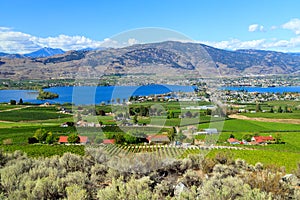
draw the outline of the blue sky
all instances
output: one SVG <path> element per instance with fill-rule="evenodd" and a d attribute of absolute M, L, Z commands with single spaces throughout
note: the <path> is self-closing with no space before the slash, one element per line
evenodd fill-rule
<path fill-rule="evenodd" d="M 0 0 L 0 52 L 17 52 L 22 53 L 32 51 L 44 46 L 59 48 L 66 50 L 90 47 L 111 46 L 117 45 L 109 38 L 121 32 L 138 28 L 149 27 L 155 27 L 174 30 L 184 34 L 196 42 L 200 42 L 220 48 L 233 50 L 243 48 L 265 49 L 270 50 L 300 52 L 300 1 L 296 0 L 183 0 L 121 0 L 117 1 L 101 0 L 87 0 L 83 1 L 59 0 Z M 128 44 L 132 44 L 140 41 L 135 39 L 133 33 L 131 40 Z"/>

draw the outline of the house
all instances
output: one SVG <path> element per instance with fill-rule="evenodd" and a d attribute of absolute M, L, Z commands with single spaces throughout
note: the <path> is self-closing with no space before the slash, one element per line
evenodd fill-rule
<path fill-rule="evenodd" d="M 101 127 L 99 123 L 89 122 L 81 120 L 82 121 L 78 121 L 76 124 L 77 127 Z"/>
<path fill-rule="evenodd" d="M 253 142 L 259 144 L 263 144 L 271 142 L 275 140 L 271 135 L 269 136 L 255 136 L 251 138 L 251 142 Z"/>
<path fill-rule="evenodd" d="M 238 140 L 234 138 L 229 138 L 227 141 L 231 144 L 233 145 L 237 144 L 241 144 L 241 141 Z"/>
<path fill-rule="evenodd" d="M 208 128 L 203 130 L 208 134 L 218 134 L 218 130 L 215 128 Z"/>
<path fill-rule="evenodd" d="M 194 135 L 207 135 L 214 134 L 218 134 L 218 130 L 215 128 L 207 128 L 209 129 L 205 129 L 202 131 L 196 132 L 192 134 Z"/>
<path fill-rule="evenodd" d="M 79 143 L 83 145 L 87 144 L 88 143 L 89 143 L 88 137 L 86 136 L 78 136 L 80 139 Z M 68 144 L 68 136 L 60 136 L 59 139 L 58 143 L 63 144 Z"/>
<path fill-rule="evenodd" d="M 114 139 L 103 139 L 103 142 L 102 143 L 106 145 L 111 144 L 115 144 L 116 142 L 116 140 Z"/>
<path fill-rule="evenodd" d="M 60 127 L 68 127 L 68 124 L 66 122 L 62 124 L 61 123 Z"/>
<path fill-rule="evenodd" d="M 206 135 L 208 133 L 204 131 L 199 131 L 201 132 L 196 132 L 192 134 L 194 135 Z"/>
<path fill-rule="evenodd" d="M 160 135 L 151 135 L 146 138 L 148 140 L 149 144 L 169 144 L 170 142 L 170 140 L 168 136 L 166 135 L 162 135 L 162 134 Z"/>

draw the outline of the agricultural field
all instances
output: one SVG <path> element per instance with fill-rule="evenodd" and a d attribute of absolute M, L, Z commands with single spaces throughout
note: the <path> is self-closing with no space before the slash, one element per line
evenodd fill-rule
<path fill-rule="evenodd" d="M 296 131 L 300 131 L 300 125 L 296 124 L 291 124 L 279 123 L 269 122 L 253 121 L 249 120 L 233 119 L 229 119 L 224 122 L 224 124 L 223 129 L 220 131 L 227 132 L 277 132 Z M 211 125 L 208 123 L 203 123 L 198 126 L 199 129 L 202 129 L 207 128 Z M 211 122 L 212 125 L 216 123 L 216 124 L 220 124 L 223 122 Z"/>
<path fill-rule="evenodd" d="M 254 165 L 259 162 L 266 166 L 274 166 L 280 168 L 280 167 L 284 167 L 287 173 L 292 173 L 296 168 L 297 170 L 297 165 L 300 161 L 300 153 L 290 152 L 279 152 L 275 151 L 257 150 L 231 150 L 225 149 L 219 150 L 221 149 L 217 149 L 210 151 L 207 156 L 211 158 L 214 158 L 217 154 L 221 152 L 223 153 L 227 153 L 232 156 L 233 159 L 242 159 L 246 161 L 248 163 Z"/>
<path fill-rule="evenodd" d="M 62 156 L 64 153 L 69 152 L 80 155 L 84 155 L 84 149 L 85 147 L 81 145 L 49 145 L 36 144 L 32 145 L 0 145 L 0 149 L 2 149 L 2 151 L 9 152 L 13 152 L 17 150 L 19 150 L 25 153 L 30 157 L 50 157 L 56 155 Z"/>
<path fill-rule="evenodd" d="M 65 152 L 70 152 L 82 155 L 84 154 L 84 146 L 76 145 L 54 145 L 40 144 L 28 145 L 28 138 L 33 136 L 36 130 L 42 128 L 51 133 L 57 138 L 62 135 L 68 135 L 72 133 L 78 133 L 81 135 L 88 136 L 93 145 L 98 145 L 102 140 L 106 138 L 106 134 L 121 134 L 129 132 L 133 129 L 146 134 L 166 133 L 170 128 L 182 125 L 182 120 L 191 121 L 187 119 L 176 118 L 181 112 L 180 108 L 188 107 L 190 103 L 185 103 L 171 102 L 167 103 L 155 102 L 156 107 L 159 105 L 167 111 L 173 111 L 175 118 L 169 118 L 166 116 L 137 116 L 138 126 L 125 126 L 119 127 L 113 115 L 95 116 L 87 113 L 81 115 L 82 120 L 91 121 L 95 120 L 102 123 L 103 127 L 60 127 L 61 123 L 77 120 L 73 115 L 59 113 L 57 105 L 52 107 L 27 106 L 23 106 L 0 105 L 0 138 L 0 149 L 7 151 L 12 151 L 19 150 L 23 151 L 32 157 L 48 157 L 54 155 L 61 155 Z M 226 142 L 230 135 L 240 140 L 247 134 L 272 135 L 279 133 L 285 144 L 275 144 L 263 146 L 250 146 L 236 145 L 246 150 L 215 149 L 208 152 L 202 148 L 195 148 L 187 149 L 170 146 L 151 146 L 142 144 L 138 145 L 113 145 L 104 147 L 110 155 L 133 155 L 136 153 L 152 152 L 161 157 L 178 159 L 187 157 L 191 154 L 208 154 L 208 157 L 212 157 L 219 152 L 229 152 L 233 158 L 241 158 L 252 164 L 260 162 L 266 165 L 274 165 L 278 167 L 285 166 L 287 171 L 290 172 L 296 168 L 297 162 L 300 162 L 300 124 L 294 124 L 267 122 L 237 119 L 228 119 L 218 122 L 221 118 L 208 116 L 203 110 L 199 111 L 200 121 L 198 125 L 198 131 L 216 125 L 224 125 L 216 145 L 227 146 L 231 146 Z M 106 113 L 111 112 L 114 107 L 107 105 L 101 106 L 92 106 L 84 108 L 74 107 L 74 110 L 82 109 L 91 110 L 102 110 Z M 288 118 L 297 118 L 300 111 L 296 110 L 292 113 L 281 113 L 282 119 L 285 114 L 289 114 Z M 256 115 L 264 115 L 265 119 L 269 115 L 276 118 L 280 114 L 276 113 L 256 113 Z M 150 106 L 154 103 L 145 103 L 133 104 L 132 107 Z M 265 107 L 283 105 L 278 103 L 268 104 L 262 106 Z M 65 108 L 71 110 L 72 105 L 66 105 Z M 133 115 L 129 121 L 133 123 Z M 183 113 L 190 110 L 183 109 Z M 165 119 L 164 125 L 160 122 Z M 290 106 L 299 106 L 294 104 Z"/>
<path fill-rule="evenodd" d="M 57 119 L 70 117 L 70 115 L 66 114 L 59 113 L 56 109 L 55 107 L 51 106 L 52 107 L 48 107 L 30 106 L 32 107 L 27 107 L 20 109 L 15 110 L 11 110 L 0 112 L 0 120 L 3 121 L 10 121 L 14 122 L 27 121 L 48 120 L 46 119 Z"/>
<path fill-rule="evenodd" d="M 240 114 L 249 117 L 255 118 L 259 117 L 262 118 L 279 119 L 300 119 L 300 110 L 296 110 L 291 113 L 272 113 L 268 112 L 262 113 L 264 112 L 250 113 L 242 113 Z"/>
<path fill-rule="evenodd" d="M 25 106 L 15 105 L 1 104 L 0 105 L 0 111 L 2 111 L 18 108 L 23 107 Z"/>

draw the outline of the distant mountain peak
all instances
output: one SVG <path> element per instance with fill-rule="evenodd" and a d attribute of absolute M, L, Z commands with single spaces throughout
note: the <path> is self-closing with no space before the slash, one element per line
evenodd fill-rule
<path fill-rule="evenodd" d="M 63 50 L 58 48 L 53 48 L 45 47 L 43 48 L 42 48 L 36 51 L 26 54 L 23 55 L 26 57 L 36 58 L 47 57 L 52 56 L 60 54 L 64 54 L 66 52 L 64 51 Z"/>

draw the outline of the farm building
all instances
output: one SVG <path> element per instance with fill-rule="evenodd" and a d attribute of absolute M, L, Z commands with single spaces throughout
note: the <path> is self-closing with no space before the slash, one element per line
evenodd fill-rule
<path fill-rule="evenodd" d="M 241 141 L 238 140 L 234 138 L 229 138 L 227 141 L 231 144 L 241 144 Z"/>
<path fill-rule="evenodd" d="M 275 140 L 271 135 L 269 136 L 255 136 L 251 138 L 251 141 L 258 144 L 262 144 L 271 142 Z"/>
<path fill-rule="evenodd" d="M 103 142 L 102 143 L 107 145 L 110 144 L 115 144 L 116 143 L 115 139 L 103 139 Z"/>
<path fill-rule="evenodd" d="M 170 140 L 168 136 L 166 135 L 162 135 L 162 134 L 160 135 L 151 135 L 146 138 L 148 140 L 149 144 L 169 144 L 170 142 Z"/>
<path fill-rule="evenodd" d="M 87 136 L 78 136 L 80 139 L 79 143 L 83 145 L 87 144 L 89 141 Z M 68 144 L 68 136 L 60 136 L 59 139 L 58 143 L 63 144 Z"/>
<path fill-rule="evenodd" d="M 196 135 L 207 135 L 214 134 L 218 134 L 218 130 L 215 128 L 207 128 L 209 129 L 205 129 L 202 131 L 196 132 L 192 134 Z"/>

